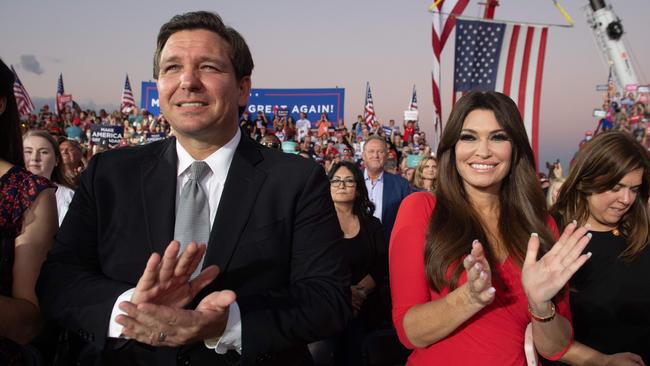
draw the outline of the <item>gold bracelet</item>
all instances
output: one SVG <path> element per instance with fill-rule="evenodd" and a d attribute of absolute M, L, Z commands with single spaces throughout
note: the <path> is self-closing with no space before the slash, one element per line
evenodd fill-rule
<path fill-rule="evenodd" d="M 545 317 L 541 317 L 535 314 L 532 309 L 529 303 L 528 308 L 528 309 L 531 316 L 533 320 L 540 322 L 547 322 L 551 321 L 555 318 L 556 312 L 556 308 L 553 302 L 551 302 L 551 314 Z"/>

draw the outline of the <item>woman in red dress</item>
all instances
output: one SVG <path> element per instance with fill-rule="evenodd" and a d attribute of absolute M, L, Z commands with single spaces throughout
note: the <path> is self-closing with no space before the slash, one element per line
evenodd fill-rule
<path fill-rule="evenodd" d="M 591 255 L 581 253 L 589 240 L 586 228 L 570 223 L 556 242 L 557 229 L 548 215 L 543 194 L 535 173 L 534 157 L 516 104 L 505 95 L 493 92 L 472 92 L 460 99 L 452 111 L 438 149 L 438 183 L 435 196 L 424 192 L 414 193 L 402 202 L 392 234 L 389 252 L 390 279 L 393 303 L 393 321 L 401 342 L 412 351 L 408 365 L 525 365 L 524 340 L 525 328 L 531 320 L 536 350 L 548 359 L 560 359 L 573 340 L 566 284 L 570 277 Z"/>

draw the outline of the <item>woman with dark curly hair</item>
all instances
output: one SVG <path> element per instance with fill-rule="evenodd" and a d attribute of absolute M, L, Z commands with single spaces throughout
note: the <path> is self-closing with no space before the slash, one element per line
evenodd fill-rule
<path fill-rule="evenodd" d="M 648 206 L 650 183 L 650 158 L 643 146 L 627 133 L 617 132 L 606 132 L 597 136 L 581 149 L 552 209 L 553 215 L 560 224 L 576 219 L 579 224 L 590 224 L 593 237 L 585 250 L 593 252 L 593 256 L 570 280 L 570 297 L 576 340 L 563 359 L 571 365 L 642 365 L 650 361 L 650 252 L 648 245 L 650 238 L 650 212 Z"/>
<path fill-rule="evenodd" d="M 380 306 L 380 300 L 375 291 L 384 279 L 387 272 L 387 259 L 382 224 L 373 214 L 375 206 L 369 199 L 363 175 L 354 163 L 343 161 L 333 164 L 328 174 L 330 182 L 330 191 L 344 236 L 343 242 L 351 273 L 351 301 L 353 309 L 353 318 L 348 325 L 343 334 L 329 342 L 334 344 L 334 365 L 361 365 L 361 344 L 364 334 L 375 326 L 376 306 Z"/>
<path fill-rule="evenodd" d="M 531 321 L 535 349 L 547 359 L 560 359 L 572 342 L 568 295 L 565 286 L 570 277 L 590 256 L 581 252 L 588 243 L 587 228 L 570 223 L 559 240 L 556 225 L 546 211 L 546 204 L 535 171 L 535 159 L 517 105 L 504 94 L 493 92 L 469 92 L 454 105 L 438 147 L 438 182 L 434 196 L 427 192 L 415 192 L 402 201 L 391 237 L 389 259 L 394 324 L 401 342 L 412 351 L 407 365 L 428 365 L 432 364 L 521 366 L 526 363 L 524 337 L 527 326 Z"/>

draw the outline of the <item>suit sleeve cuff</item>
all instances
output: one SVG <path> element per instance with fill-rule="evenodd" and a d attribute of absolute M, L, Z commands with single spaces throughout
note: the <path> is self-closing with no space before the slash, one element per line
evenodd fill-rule
<path fill-rule="evenodd" d="M 124 301 L 130 301 L 133 295 L 135 288 L 131 288 L 120 295 L 117 299 L 114 305 L 111 313 L 109 325 L 108 330 L 108 337 L 115 338 L 127 338 L 122 336 L 123 325 L 118 324 L 115 320 L 116 316 L 124 314 L 126 313 L 119 308 L 119 304 Z"/>
<path fill-rule="evenodd" d="M 230 350 L 234 350 L 240 354 L 242 353 L 241 326 L 241 314 L 237 302 L 233 302 L 229 307 L 229 311 L 227 323 L 224 332 L 221 337 L 218 337 L 204 340 L 205 346 L 210 349 L 214 349 L 217 354 L 224 354 Z"/>

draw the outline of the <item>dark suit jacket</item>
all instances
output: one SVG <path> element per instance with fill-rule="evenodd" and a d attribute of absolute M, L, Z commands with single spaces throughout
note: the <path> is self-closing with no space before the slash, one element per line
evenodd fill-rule
<path fill-rule="evenodd" d="M 398 210 L 402 200 L 412 192 L 408 181 L 400 176 L 385 172 L 383 174 L 384 183 L 382 199 L 382 224 L 384 228 L 385 238 L 386 243 L 388 243 L 390 239 L 390 235 L 392 231 Z"/>
<path fill-rule="evenodd" d="M 106 337 L 111 311 L 117 297 L 126 290 L 135 286 L 151 253 L 155 251 L 161 253 L 173 238 L 175 211 L 177 159 L 174 138 L 139 147 L 114 150 L 97 155 L 82 176 L 81 182 L 41 274 L 37 288 L 43 311 L 92 344 L 101 364 L 183 365 L 260 364 L 272 365 L 303 364 L 309 359 L 305 343 L 332 335 L 344 327 L 350 312 L 349 273 L 342 259 L 341 232 L 331 199 L 328 182 L 321 167 L 300 157 L 265 148 L 243 135 L 231 164 L 209 240 L 204 265 L 218 264 L 221 274 L 198 298 L 218 289 L 231 289 L 236 292 L 242 320 L 242 355 L 220 356 L 205 347 L 202 342 L 179 348 L 154 348 L 132 341 L 120 348 L 112 347 L 114 340 Z"/>

